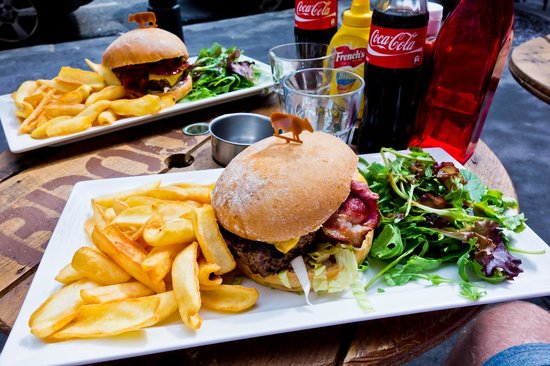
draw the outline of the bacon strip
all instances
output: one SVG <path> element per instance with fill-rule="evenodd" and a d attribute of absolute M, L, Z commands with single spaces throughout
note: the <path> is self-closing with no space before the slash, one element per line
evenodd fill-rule
<path fill-rule="evenodd" d="M 371 191 L 366 183 L 360 182 L 352 181 L 351 186 L 351 193 L 336 212 L 323 224 L 322 229 L 325 235 L 340 242 L 348 243 L 360 248 L 366 234 L 377 226 L 380 218 L 377 202 L 379 195 Z"/>

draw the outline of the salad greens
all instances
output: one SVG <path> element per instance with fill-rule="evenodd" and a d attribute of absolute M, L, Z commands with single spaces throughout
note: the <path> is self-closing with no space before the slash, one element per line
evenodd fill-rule
<path fill-rule="evenodd" d="M 460 170 L 449 162 L 437 163 L 429 153 L 414 147 L 408 154 L 384 147 L 381 151 L 383 163 L 369 163 L 362 158 L 360 171 L 369 184 L 371 190 L 380 196 L 378 204 L 381 216 L 372 247 L 370 257 L 382 260 L 386 266 L 365 286 L 366 290 L 382 277 L 389 286 L 402 285 L 413 279 L 424 279 L 435 285 L 442 283 L 459 283 L 462 295 L 475 300 L 484 294 L 483 287 L 471 279 L 480 279 L 489 283 L 499 283 L 505 280 L 513 280 L 521 271 L 521 260 L 511 255 L 504 229 L 520 233 L 525 227 L 525 215 L 516 213 L 518 205 L 515 200 L 503 197 L 501 192 L 487 188 L 476 175 L 466 170 Z M 429 273 L 447 263 L 457 263 L 460 280 L 451 280 Z M 389 154 L 395 156 L 393 160 L 388 159 Z"/>
<path fill-rule="evenodd" d="M 190 68 L 190 74 L 193 80 L 193 86 L 191 91 L 182 101 L 182 102 L 202 99 L 233 91 L 247 88 L 253 86 L 255 81 L 259 76 L 259 70 L 255 69 L 253 63 L 248 61 L 238 61 L 242 52 L 235 47 L 226 49 L 216 42 L 209 48 L 203 48 L 200 52 L 195 62 Z"/>

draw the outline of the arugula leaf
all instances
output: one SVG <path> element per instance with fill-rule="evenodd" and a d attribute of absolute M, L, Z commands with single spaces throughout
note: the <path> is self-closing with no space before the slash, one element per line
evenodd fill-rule
<path fill-rule="evenodd" d="M 371 250 L 370 255 L 376 258 L 382 259 L 386 259 L 393 258 L 399 255 L 403 252 L 403 245 L 399 228 L 394 225 L 385 225 L 382 231 L 377 237 L 374 241 Z"/>

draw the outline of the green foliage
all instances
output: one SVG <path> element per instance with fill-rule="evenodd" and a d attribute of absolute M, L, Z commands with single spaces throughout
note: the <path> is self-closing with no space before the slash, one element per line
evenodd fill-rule
<path fill-rule="evenodd" d="M 519 267 L 520 261 L 510 255 L 506 248 L 509 239 L 504 235 L 504 229 L 520 233 L 525 227 L 525 216 L 516 213 L 517 204 L 515 200 L 503 197 L 501 192 L 490 189 L 473 173 L 464 169 L 460 170 L 451 163 L 437 163 L 429 153 L 414 147 L 409 153 L 399 152 L 385 147 L 381 151 L 382 163 L 369 163 L 363 159 L 360 160 L 360 171 L 367 181 L 371 190 L 379 195 L 378 205 L 381 217 L 371 251 L 370 256 L 387 262 L 385 266 L 367 285 L 366 289 L 381 277 L 388 286 L 399 286 L 415 279 L 427 280 L 436 285 L 443 283 L 455 283 L 460 286 L 462 295 L 474 300 L 485 294 L 481 287 L 471 282 L 471 277 L 493 284 L 512 279 L 522 271 Z M 456 263 L 460 280 L 445 279 L 431 273 L 446 263 Z"/>
<path fill-rule="evenodd" d="M 180 102 L 192 101 L 212 97 L 217 95 L 251 87 L 260 74 L 249 61 L 237 61 L 242 52 L 235 47 L 226 49 L 216 42 L 209 48 L 203 48 L 191 68 L 190 73 L 193 80 L 193 86 L 191 92 Z"/>

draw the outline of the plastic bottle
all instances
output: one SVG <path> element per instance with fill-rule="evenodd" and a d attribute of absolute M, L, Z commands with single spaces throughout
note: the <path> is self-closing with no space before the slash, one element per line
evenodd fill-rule
<path fill-rule="evenodd" d="M 337 20 L 338 8 L 338 4 L 337 0 L 295 0 L 295 40 L 297 43 L 306 42 L 323 43 L 328 45 L 337 30 L 338 24 Z"/>
<path fill-rule="evenodd" d="M 420 84 L 421 69 L 428 22 L 428 14 L 426 0 L 378 0 L 374 8 L 367 55 L 366 76 L 366 116 L 361 122 L 357 147 L 360 153 L 377 152 L 383 147 L 392 147 L 398 149 L 406 148 L 413 131 L 417 109 L 418 95 Z"/>
<path fill-rule="evenodd" d="M 410 144 L 414 146 L 429 147 L 442 147 L 456 159 L 462 163 L 466 162 L 474 151 L 478 141 L 493 97 L 510 50 L 513 34 L 514 0 L 462 0 L 444 22 L 435 44 L 432 76 L 427 91 L 419 107 L 415 132 Z"/>
<path fill-rule="evenodd" d="M 344 11 L 342 24 L 332 39 L 330 43 L 336 50 L 335 68 L 343 68 L 365 78 L 364 67 L 366 60 L 367 51 L 372 15 L 369 0 L 353 0 L 349 10 Z M 335 81 L 337 82 L 338 91 L 344 92 L 350 89 L 352 80 L 339 79 Z M 363 105 L 357 117 L 361 119 L 363 112 Z"/>

